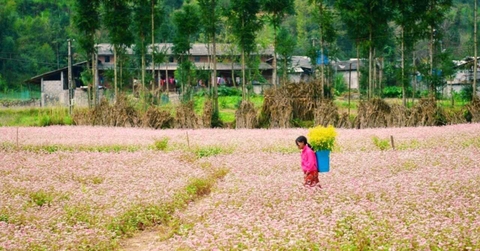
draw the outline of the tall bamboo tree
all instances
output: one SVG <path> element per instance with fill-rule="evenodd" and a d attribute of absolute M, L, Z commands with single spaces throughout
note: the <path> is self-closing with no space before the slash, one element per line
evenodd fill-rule
<path fill-rule="evenodd" d="M 104 17 L 103 19 L 105 27 L 107 28 L 110 42 L 113 46 L 114 54 L 114 81 L 115 101 L 118 96 L 118 72 L 117 74 L 118 66 L 118 62 L 121 62 L 123 57 L 125 54 L 125 49 L 133 44 L 134 41 L 132 32 L 128 28 L 131 22 L 131 9 L 128 0 L 103 0 L 104 8 Z"/>
<path fill-rule="evenodd" d="M 161 52 L 161 48 L 157 48 L 155 45 L 155 41 L 157 37 L 157 31 L 160 30 L 161 26 L 164 22 L 164 17 L 163 19 L 164 11 L 164 4 L 163 0 L 151 0 L 151 48 L 152 76 L 152 92 L 155 92 L 156 75 L 155 68 L 157 62 L 163 62 L 165 59 L 165 55 Z M 160 84 L 157 89 L 160 90 Z"/>
<path fill-rule="evenodd" d="M 97 94 L 98 90 L 97 83 L 97 76 L 96 50 L 95 45 L 96 41 L 95 32 L 99 29 L 101 25 L 99 15 L 99 10 L 100 0 L 76 0 L 75 5 L 74 12 L 75 10 L 74 19 L 74 23 L 80 34 L 79 35 L 78 42 L 80 46 L 87 54 L 87 58 L 91 58 L 92 65 L 93 87 L 93 102 L 95 106 L 97 103 Z"/>
<path fill-rule="evenodd" d="M 206 36 L 208 40 L 212 45 L 212 57 L 213 71 L 210 79 L 213 87 L 214 116 L 218 117 L 219 108 L 218 107 L 218 100 L 217 75 L 217 65 L 216 46 L 217 34 L 219 30 L 220 21 L 221 21 L 218 8 L 218 0 L 198 0 L 199 7 L 201 12 L 208 14 L 201 15 L 201 20 Z"/>
<path fill-rule="evenodd" d="M 313 4 L 315 11 L 313 16 L 317 23 L 319 27 L 318 33 L 319 31 L 320 52 L 322 61 L 320 67 L 320 81 L 321 85 L 320 89 L 320 97 L 324 99 L 325 93 L 324 94 L 326 80 L 325 73 L 325 52 L 326 44 L 333 43 L 336 39 L 336 33 L 334 25 L 335 20 L 333 10 L 329 5 L 328 1 L 324 0 L 310 0 L 311 4 Z"/>
<path fill-rule="evenodd" d="M 182 8 L 174 12 L 173 17 L 173 22 L 176 29 L 173 44 L 173 51 L 177 57 L 178 61 L 180 65 L 179 70 L 181 74 L 180 79 L 180 83 L 182 87 L 183 96 L 185 101 L 190 100 L 190 91 L 193 81 L 191 72 L 193 71 L 194 65 L 188 59 L 190 49 L 192 48 L 191 43 L 193 43 L 198 35 L 200 19 L 198 6 L 187 1 L 183 4 Z"/>
<path fill-rule="evenodd" d="M 281 57 L 282 59 L 282 64 L 280 68 L 282 73 L 282 82 L 285 83 L 287 82 L 287 75 L 290 67 L 293 54 L 295 50 L 296 42 L 295 37 L 284 27 L 280 27 L 278 34 L 278 43 L 276 49 L 276 50 Z"/>
<path fill-rule="evenodd" d="M 373 66 L 374 60 L 373 55 L 375 48 L 381 48 L 382 45 L 389 36 L 388 22 L 391 17 L 387 0 L 360 0 L 353 2 L 349 0 L 336 0 L 336 5 L 341 15 L 343 21 L 347 26 L 349 35 L 352 39 L 356 40 L 368 49 L 369 58 L 367 98 L 370 99 L 373 95 Z"/>
<path fill-rule="evenodd" d="M 278 38 L 277 34 L 281 24 L 287 15 L 295 13 L 294 6 L 294 0 L 262 0 L 262 8 L 265 13 L 267 13 L 267 19 L 270 24 L 273 28 L 274 36 L 273 53 L 273 57 L 272 68 L 273 66 L 272 83 L 273 85 L 277 85 L 277 54 Z"/>
<path fill-rule="evenodd" d="M 145 90 L 146 90 L 145 84 L 146 66 L 147 42 L 151 35 L 151 9 L 150 0 L 134 0 L 133 5 L 133 20 L 132 24 L 136 40 L 135 47 L 135 51 L 140 55 L 141 61 L 141 73 L 142 95 L 145 100 L 146 96 Z"/>
<path fill-rule="evenodd" d="M 236 40 L 236 43 L 241 51 L 242 77 L 242 98 L 244 101 L 247 97 L 246 92 L 246 76 L 245 72 L 246 60 L 246 55 L 248 58 L 256 48 L 256 33 L 261 27 L 261 22 L 258 17 L 258 15 L 261 6 L 259 0 L 232 0 L 226 12 L 227 14 L 228 22 L 232 29 L 232 32 Z"/>
<path fill-rule="evenodd" d="M 404 106 L 406 106 L 406 88 L 408 84 L 408 78 L 406 77 L 405 66 L 405 55 L 409 55 L 412 51 L 416 42 L 422 38 L 421 30 L 418 24 L 425 13 L 427 9 L 427 5 L 425 1 L 405 0 L 392 0 L 392 6 L 394 11 L 393 18 L 395 22 L 400 28 L 400 36 L 397 40 L 400 45 L 401 55 L 401 74 L 400 79 L 402 90 L 402 101 Z"/>
<path fill-rule="evenodd" d="M 477 95 L 477 74 L 478 64 L 477 51 L 478 47 L 477 42 L 477 8 L 478 8 L 477 4 L 477 0 L 473 0 L 475 1 L 474 6 L 474 30 L 473 34 L 474 38 L 474 77 L 473 86 L 472 90 L 473 90 L 472 94 L 473 96 L 472 98 L 473 100 L 478 98 Z"/>
<path fill-rule="evenodd" d="M 446 12 L 452 5 L 452 0 L 428 0 L 427 5 L 427 9 L 425 15 L 421 16 L 422 18 L 421 24 L 425 34 L 429 39 L 429 52 L 430 60 L 429 64 L 430 68 L 429 73 L 429 90 L 431 98 L 435 98 L 436 94 L 436 88 L 440 82 L 440 78 L 439 73 L 436 67 L 437 62 L 435 60 L 436 55 L 435 50 L 436 44 L 438 44 L 441 38 L 442 34 L 442 30 L 440 30 L 440 24 L 444 21 Z"/>

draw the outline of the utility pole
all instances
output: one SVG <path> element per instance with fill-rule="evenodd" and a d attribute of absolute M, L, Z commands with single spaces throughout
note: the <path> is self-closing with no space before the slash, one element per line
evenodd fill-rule
<path fill-rule="evenodd" d="M 152 55 L 152 95 L 154 95 L 155 91 L 155 82 L 156 84 L 155 77 L 155 34 L 154 15 L 154 7 L 155 9 L 154 2 L 156 1 L 152 0 L 151 1 L 151 33 L 152 45 L 151 43 Z"/>
<path fill-rule="evenodd" d="M 71 43 L 71 39 L 69 39 L 67 40 L 68 44 L 68 80 L 69 106 L 69 114 L 72 115 L 73 101 L 73 91 L 72 76 L 73 72 L 72 71 L 72 58 Z"/>

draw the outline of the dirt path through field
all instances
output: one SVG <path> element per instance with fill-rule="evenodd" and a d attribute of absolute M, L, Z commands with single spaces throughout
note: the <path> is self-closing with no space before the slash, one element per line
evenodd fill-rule
<path fill-rule="evenodd" d="M 123 251 L 137 251 L 150 250 L 154 250 L 155 246 L 155 243 L 159 241 L 160 237 L 160 234 L 158 229 L 149 229 L 151 230 L 146 230 L 138 233 L 132 237 L 127 239 L 123 239 L 120 243 L 120 250 Z"/>

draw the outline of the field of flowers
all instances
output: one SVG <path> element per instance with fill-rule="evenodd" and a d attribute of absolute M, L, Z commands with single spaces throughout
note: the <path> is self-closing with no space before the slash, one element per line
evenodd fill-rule
<path fill-rule="evenodd" d="M 0 128 L 0 250 L 233 250 L 480 250 L 480 123 L 440 127 L 338 130 L 337 145 L 331 156 L 331 172 L 319 175 L 323 189 L 303 187 L 299 152 L 294 143 L 296 136 L 308 134 L 305 129 L 271 130 L 155 130 L 95 127 Z M 131 248 L 131 235 L 153 225 L 165 225 L 167 229 Z M 182 199 L 182 192 L 190 192 L 192 188 L 203 197 Z M 214 181 L 214 187 L 202 190 L 202 179 Z M 222 175 L 212 175 L 216 170 L 223 170 Z M 395 151 L 391 146 L 391 135 L 394 139 Z"/>

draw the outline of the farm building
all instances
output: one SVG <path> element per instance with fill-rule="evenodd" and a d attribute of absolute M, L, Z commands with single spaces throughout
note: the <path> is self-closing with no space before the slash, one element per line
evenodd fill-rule
<path fill-rule="evenodd" d="M 61 105 L 68 106 L 68 68 L 64 67 L 59 69 L 41 74 L 30 79 L 27 82 L 40 85 L 42 93 L 41 100 L 41 106 L 56 105 Z M 234 48 L 234 46 L 227 44 L 217 44 L 217 83 L 221 85 L 232 86 L 241 84 L 240 72 L 241 70 L 241 64 L 237 62 L 240 55 Z M 178 62 L 174 56 L 171 43 L 154 44 L 156 53 L 164 53 L 167 59 L 166 62 L 154 65 L 150 63 L 146 66 L 147 75 L 152 77 L 152 71 L 155 71 L 155 86 L 160 86 L 163 90 L 167 90 L 166 85 L 169 84 L 169 91 L 176 91 L 176 87 L 174 79 L 174 74 L 178 67 Z M 107 72 L 113 70 L 116 58 L 111 44 L 97 44 L 98 70 L 96 80 L 100 89 L 113 87 L 113 80 Z M 265 88 L 269 88 L 272 77 L 273 68 L 268 62 L 271 58 L 273 54 L 273 49 L 263 49 L 256 53 L 259 60 L 257 67 L 262 77 L 257 80 L 253 80 L 254 87 L 254 91 L 258 93 L 262 92 Z M 73 93 L 75 106 L 88 106 L 88 101 L 87 88 L 82 84 L 81 77 L 81 73 L 87 69 L 87 61 L 73 64 L 73 78 L 75 85 Z M 195 64 L 197 70 L 213 70 L 213 65 L 211 62 L 211 47 L 207 44 L 193 44 L 192 48 L 189 52 L 189 60 Z M 129 48 L 125 51 L 129 57 L 133 57 L 133 50 Z M 130 82 L 133 87 L 140 81 L 132 78 Z M 152 47 L 149 47 L 147 59 L 151 58 Z M 134 70 L 140 70 L 138 66 Z M 208 81 L 205 85 L 209 85 Z M 102 90 L 99 95 L 102 95 Z"/>

